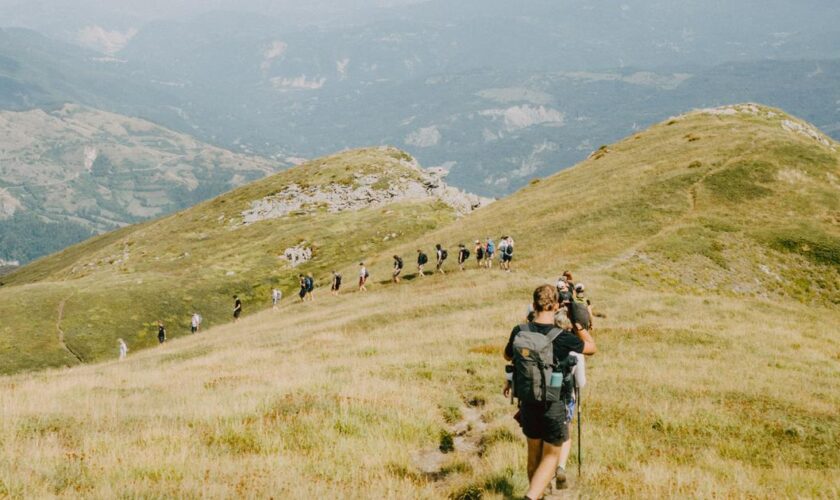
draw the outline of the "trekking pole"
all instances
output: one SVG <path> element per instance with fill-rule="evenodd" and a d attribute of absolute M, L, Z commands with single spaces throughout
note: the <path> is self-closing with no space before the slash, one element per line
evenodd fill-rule
<path fill-rule="evenodd" d="M 579 387 L 575 387 L 576 396 L 577 400 L 577 417 L 578 445 L 578 476 L 581 477 L 582 459 L 582 435 L 581 412 L 581 406 L 580 389 Z"/>

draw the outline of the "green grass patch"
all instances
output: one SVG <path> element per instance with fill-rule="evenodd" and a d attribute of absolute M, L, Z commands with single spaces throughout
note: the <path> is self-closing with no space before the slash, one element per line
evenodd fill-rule
<path fill-rule="evenodd" d="M 840 268 L 840 237 L 832 235 L 812 224 L 803 224 L 802 226 L 765 230 L 757 233 L 759 241 L 767 243 L 776 250 L 799 255 L 814 263 Z"/>
<path fill-rule="evenodd" d="M 770 162 L 757 160 L 751 161 L 743 160 L 735 163 L 718 172 L 712 174 L 705 178 L 704 183 L 716 199 L 732 203 L 738 203 L 768 196 L 774 191 L 766 186 L 774 181 L 778 168 Z"/>

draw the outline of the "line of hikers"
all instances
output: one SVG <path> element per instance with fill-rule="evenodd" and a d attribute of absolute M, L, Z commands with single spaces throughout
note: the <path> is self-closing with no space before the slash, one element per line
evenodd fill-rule
<path fill-rule="evenodd" d="M 513 258 L 514 241 L 511 236 L 500 237 L 498 248 L 492 238 L 488 237 L 485 241 L 475 240 L 474 245 L 475 256 L 478 268 L 492 269 L 494 256 L 500 260 L 499 267 L 510 273 L 510 265 Z M 312 273 L 298 275 L 300 301 L 305 302 L 314 300 L 315 281 Z M 448 257 L 448 250 L 440 244 L 435 244 L 435 271 L 445 275 L 444 265 Z M 465 270 L 472 253 L 462 242 L 458 247 L 457 261 L 460 270 Z M 403 257 L 393 255 L 394 263 L 392 273 L 392 283 L 400 283 L 404 266 Z M 365 293 L 370 274 L 365 264 L 361 261 L 359 268 L 358 290 Z M 417 249 L 417 262 L 418 276 L 425 277 L 425 267 L 429 261 L 428 255 L 423 250 Z M 342 274 L 333 270 L 330 289 L 332 295 L 339 295 L 342 284 Z M 235 323 L 239 321 L 242 313 L 242 300 L 234 294 L 233 318 Z M 277 311 L 282 297 L 282 291 L 276 287 L 271 290 L 272 309 Z M 202 318 L 198 312 L 194 312 L 191 318 L 191 334 L 199 332 Z M 160 345 L 167 341 L 166 329 L 163 322 L 158 320 L 158 338 Z M 118 338 L 120 349 L 120 359 L 125 359 L 128 349 L 123 340 Z"/>
<path fill-rule="evenodd" d="M 556 489 L 565 489 L 567 480 L 566 467 L 572 446 L 570 428 L 577 408 L 578 468 L 582 462 L 581 453 L 580 390 L 585 384 L 585 356 L 596 354 L 597 348 L 592 335 L 592 310 L 583 285 L 573 283 L 571 273 L 567 271 L 555 285 L 542 285 L 535 290 L 525 323 L 515 326 L 511 332 L 503 355 L 510 364 L 505 367 L 507 375 L 503 393 L 507 397 L 515 398 L 520 402 L 515 417 L 527 439 L 527 472 L 530 484 L 524 499 L 535 500 L 540 498 L 554 478 Z"/>
<path fill-rule="evenodd" d="M 493 238 L 487 238 L 483 243 L 479 240 L 475 240 L 475 255 L 478 268 L 491 269 L 494 256 L 498 256 L 500 269 L 510 272 L 513 258 L 514 242 L 511 236 L 502 236 L 497 250 Z M 315 281 L 312 273 L 298 275 L 299 297 L 302 302 L 314 300 Z M 445 275 L 444 265 L 448 258 L 448 250 L 440 244 L 435 244 L 435 271 Z M 394 255 L 391 279 L 392 283 L 399 283 L 406 263 L 400 255 Z M 364 262 L 359 262 L 358 291 L 366 292 L 370 274 Z M 472 253 L 464 244 L 459 244 L 457 262 L 461 271 L 465 270 Z M 418 276 L 426 276 L 425 267 L 429 262 L 429 256 L 421 249 L 417 249 L 417 264 Z M 342 274 L 334 270 L 331 277 L 330 293 L 335 296 L 339 295 L 343 279 Z M 276 310 L 280 295 L 279 290 L 273 289 L 272 294 L 273 308 Z"/>

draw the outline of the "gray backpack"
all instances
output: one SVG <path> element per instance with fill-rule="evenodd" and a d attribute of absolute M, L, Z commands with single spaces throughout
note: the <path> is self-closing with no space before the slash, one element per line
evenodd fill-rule
<path fill-rule="evenodd" d="M 554 328 L 547 334 L 532 331 L 528 323 L 519 326 L 520 331 L 513 340 L 513 395 L 523 403 L 546 402 L 556 402 L 562 400 L 562 387 L 550 387 L 550 382 L 555 363 L 553 345 L 555 339 L 562 333 L 560 329 Z"/>

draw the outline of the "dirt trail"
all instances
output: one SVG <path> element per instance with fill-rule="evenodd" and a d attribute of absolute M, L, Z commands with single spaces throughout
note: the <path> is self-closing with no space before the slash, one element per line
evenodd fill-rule
<path fill-rule="evenodd" d="M 58 334 L 58 341 L 61 347 L 71 354 L 75 358 L 77 359 L 80 364 L 84 363 L 82 357 L 77 353 L 72 350 L 65 342 L 65 338 L 64 332 L 61 327 L 61 323 L 63 319 L 65 305 L 68 299 L 63 299 L 59 304 L 58 308 L 57 321 L 56 327 Z"/>
<path fill-rule="evenodd" d="M 415 468 L 431 481 L 439 482 L 439 486 L 443 489 L 446 484 L 447 474 L 443 467 L 457 454 L 477 457 L 482 453 L 481 442 L 482 436 L 487 427 L 480 408 L 468 406 L 461 409 L 462 419 L 457 423 L 451 426 L 448 431 L 453 437 L 453 450 L 443 452 L 439 446 L 416 451 L 412 455 L 412 462 Z"/>

